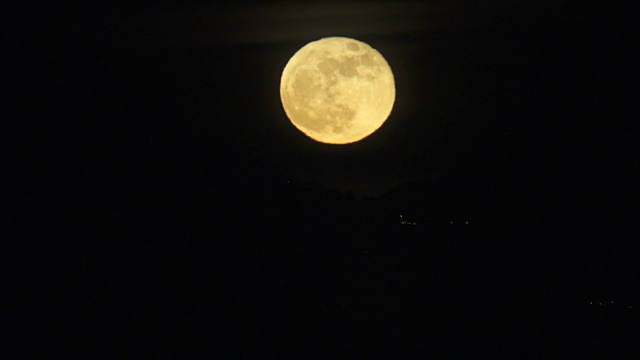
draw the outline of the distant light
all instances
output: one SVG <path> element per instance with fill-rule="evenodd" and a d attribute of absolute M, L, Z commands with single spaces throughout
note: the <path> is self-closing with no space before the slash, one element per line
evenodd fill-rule
<path fill-rule="evenodd" d="M 468 225 L 470 223 L 467 221 L 465 221 L 465 224 Z"/>
<path fill-rule="evenodd" d="M 590 301 L 589 304 L 593 304 L 594 303 Z"/>

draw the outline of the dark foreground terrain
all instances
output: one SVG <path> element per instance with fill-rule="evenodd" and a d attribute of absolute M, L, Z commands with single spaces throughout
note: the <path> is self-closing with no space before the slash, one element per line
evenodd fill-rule
<path fill-rule="evenodd" d="M 580 227 L 546 223 L 527 223 L 522 216 L 475 216 L 442 218 L 429 222 L 417 215 L 403 214 L 387 199 L 369 199 L 357 202 L 347 195 L 306 184 L 280 179 L 244 190 L 226 189 L 214 207 L 206 205 L 216 193 L 179 197 L 184 203 L 155 198 L 146 204 L 141 194 L 123 200 L 114 195 L 95 199 L 104 205 L 53 212 L 55 205 L 42 209 L 42 216 L 21 231 L 24 241 L 11 250 L 8 303 L 3 317 L 22 352 L 45 357 L 60 354 L 88 359 L 100 354 L 111 358 L 133 354 L 182 358 L 198 357 L 217 358 L 403 358 L 440 355 L 446 358 L 474 358 L 484 355 L 503 355 L 512 359 L 546 356 L 592 358 L 630 358 L 638 348 L 639 322 L 634 254 L 621 255 L 613 240 L 608 244 L 597 245 L 602 234 L 576 231 Z M 585 246 L 576 249 L 575 242 L 561 241 L 574 236 Z M 615 263 L 606 259 L 615 253 Z"/>

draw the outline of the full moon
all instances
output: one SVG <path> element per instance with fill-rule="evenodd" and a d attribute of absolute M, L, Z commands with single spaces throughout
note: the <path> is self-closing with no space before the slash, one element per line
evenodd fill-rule
<path fill-rule="evenodd" d="M 294 126 L 309 137 L 319 142 L 331 144 L 346 144 L 360 141 L 380 128 L 390 114 L 395 100 L 395 86 L 393 74 L 388 64 L 381 54 L 367 44 L 354 39 L 342 37 L 329 37 L 308 43 L 293 55 L 283 70 L 280 86 L 280 96 L 286 114 Z"/>

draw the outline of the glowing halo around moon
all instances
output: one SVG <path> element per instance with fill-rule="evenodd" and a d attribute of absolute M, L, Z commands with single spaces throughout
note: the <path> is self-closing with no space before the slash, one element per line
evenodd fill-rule
<path fill-rule="evenodd" d="M 395 99 L 395 86 L 393 74 L 387 62 L 380 53 L 365 43 L 354 39 L 342 37 L 329 37 L 308 43 L 293 55 L 283 70 L 280 87 L 281 100 L 286 114 L 295 127 L 309 137 L 319 142 L 331 144 L 347 144 L 359 141 L 371 134 L 381 127 L 391 113 Z"/>

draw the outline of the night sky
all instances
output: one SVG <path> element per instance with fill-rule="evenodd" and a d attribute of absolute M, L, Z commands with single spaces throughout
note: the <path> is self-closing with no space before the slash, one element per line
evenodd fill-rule
<path fill-rule="evenodd" d="M 316 184 L 331 191 L 373 201 L 404 187 L 415 194 L 412 205 L 436 198 L 451 211 L 487 218 L 529 232 L 527 245 L 514 250 L 520 254 L 533 250 L 542 258 L 552 258 L 556 270 L 578 265 L 583 269 L 607 269 L 597 284 L 616 283 L 605 290 L 637 298 L 637 257 L 633 251 L 638 234 L 637 87 L 637 62 L 631 56 L 635 41 L 629 11 L 611 4 L 571 6 L 558 1 L 546 6 L 522 1 L 431 1 L 419 2 L 225 2 L 188 1 L 66 7 L 56 4 L 14 8 L 4 28 L 4 119 L 8 119 L 8 150 L 3 152 L 3 176 L 9 197 L 4 223 L 10 224 L 7 238 L 18 242 L 13 259 L 19 283 L 38 283 L 36 294 L 49 294 L 48 282 L 65 283 L 64 276 L 77 279 L 86 265 L 75 257 L 81 255 L 100 269 L 91 281 L 95 295 L 113 272 L 109 258 L 127 265 L 114 273 L 159 279 L 160 275 L 138 271 L 134 263 L 161 262 L 144 255 L 160 237 L 167 245 L 205 238 L 212 233 L 232 234 L 229 222 L 246 221 L 243 208 L 266 224 L 281 203 L 268 197 L 285 183 Z M 378 131 L 358 143 L 337 146 L 314 142 L 291 125 L 282 108 L 279 95 L 280 74 L 290 57 L 306 43 L 328 36 L 354 37 L 378 50 L 391 66 L 396 82 L 396 101 L 390 117 Z M 237 263 L 244 259 L 228 240 L 215 240 L 231 256 Z M 172 263 L 205 261 L 179 246 L 180 259 Z M 60 278 L 41 280 L 51 270 L 68 263 Z M 566 279 L 578 271 L 566 271 Z"/>
<path fill-rule="evenodd" d="M 169 169 L 196 157 L 223 172 L 259 169 L 354 192 L 359 197 L 380 195 L 395 185 L 409 181 L 435 181 L 501 185 L 528 183 L 551 187 L 551 191 L 569 188 L 598 196 L 607 188 L 630 185 L 631 164 L 625 165 L 632 134 L 623 123 L 632 117 L 629 90 L 631 83 L 630 34 L 618 9 L 528 6 L 521 2 L 498 1 L 434 3 L 286 3 L 209 5 L 203 2 L 74 9 L 54 8 L 34 13 L 30 22 L 20 22 L 8 37 L 15 56 L 9 78 L 16 111 L 30 114 L 29 129 L 39 137 L 31 137 L 29 154 L 68 164 L 54 167 L 97 166 L 98 158 L 115 172 L 127 162 L 136 172 L 135 158 Z M 307 42 L 328 36 L 347 36 L 365 41 L 384 54 L 396 77 L 397 99 L 391 116 L 378 132 L 361 142 L 345 146 L 329 146 L 312 142 L 290 125 L 279 100 L 279 75 L 290 57 Z"/>

